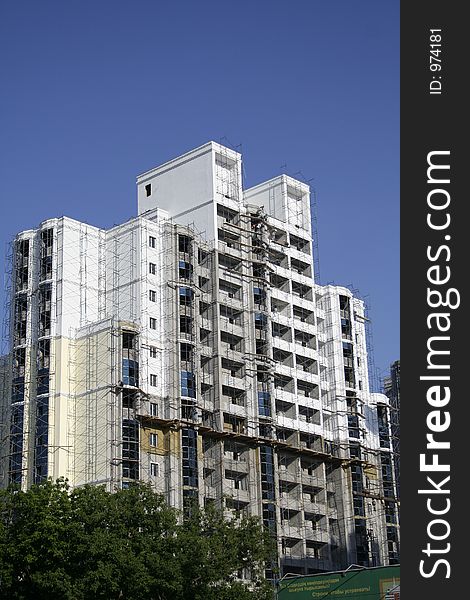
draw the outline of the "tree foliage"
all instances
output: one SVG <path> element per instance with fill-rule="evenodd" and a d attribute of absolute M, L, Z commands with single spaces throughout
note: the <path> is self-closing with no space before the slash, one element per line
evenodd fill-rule
<path fill-rule="evenodd" d="M 71 490 L 64 480 L 34 486 L 28 491 L 9 490 L 0 492 L 0 599 L 19 600 L 85 600 L 108 599 L 137 600 L 265 600 L 272 598 L 272 587 L 262 578 L 263 563 L 271 558 L 272 546 L 269 536 L 255 518 L 227 520 L 220 511 L 211 508 L 204 510 L 194 507 L 184 519 L 147 485 L 141 484 L 110 494 L 100 487 L 88 486 Z M 250 584 L 239 580 L 238 574 L 243 570 L 250 575 Z"/>

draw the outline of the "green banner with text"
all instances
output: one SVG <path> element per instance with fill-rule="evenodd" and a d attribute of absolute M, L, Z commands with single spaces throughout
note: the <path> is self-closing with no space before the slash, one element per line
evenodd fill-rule
<path fill-rule="evenodd" d="M 307 577 L 299 577 L 283 580 L 280 584 L 278 596 L 278 600 L 335 600 L 339 598 L 347 598 L 351 600 L 400 600 L 400 571 L 398 566 L 382 567 L 367 569 L 361 569 L 325 574 L 320 574 Z"/>

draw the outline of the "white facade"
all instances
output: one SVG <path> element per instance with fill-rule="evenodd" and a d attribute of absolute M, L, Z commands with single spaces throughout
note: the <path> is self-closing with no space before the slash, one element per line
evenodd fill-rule
<path fill-rule="evenodd" d="M 139 479 L 149 481 L 178 509 L 194 499 L 202 505 L 215 502 L 235 516 L 239 512 L 259 516 L 277 537 L 281 571 L 304 573 L 343 568 L 352 563 L 375 565 L 396 561 L 396 517 L 392 468 L 388 484 L 388 398 L 369 392 L 364 306 L 348 289 L 314 284 L 309 186 L 283 175 L 247 190 L 241 188 L 241 155 L 212 142 L 137 177 L 139 217 L 106 231 L 65 218 L 45 221 L 38 229 L 20 233 L 15 241 L 11 320 L 11 352 L 6 361 L 2 401 L 3 427 L 2 484 L 15 483 L 25 487 L 49 477 L 66 476 L 72 484 L 103 483 L 112 491 Z"/>

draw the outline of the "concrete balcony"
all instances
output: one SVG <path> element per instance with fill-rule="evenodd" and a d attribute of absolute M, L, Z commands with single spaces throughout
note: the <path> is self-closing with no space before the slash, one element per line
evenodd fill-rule
<path fill-rule="evenodd" d="M 316 336 L 317 334 L 317 329 L 316 325 L 307 322 L 295 317 L 293 317 L 293 323 L 295 327 L 296 330 L 311 334 Z"/>
<path fill-rule="evenodd" d="M 313 278 L 310 276 L 299 273 L 294 269 L 289 270 L 290 275 L 290 279 L 297 282 L 302 284 L 305 285 L 313 286 Z"/>
<path fill-rule="evenodd" d="M 278 337 L 273 337 L 272 339 L 272 343 L 273 347 L 277 348 L 286 352 L 288 352 L 292 353 L 295 349 L 295 344 L 292 342 L 285 341 Z"/>
<path fill-rule="evenodd" d="M 315 337 L 314 339 L 303 342 L 301 340 L 295 339 L 293 351 L 298 355 L 301 355 L 306 357 L 311 358 L 317 359 L 318 355 L 318 351 L 317 346 L 318 342 L 318 338 L 316 338 L 317 341 L 315 342 Z"/>
<path fill-rule="evenodd" d="M 277 312 L 275 313 L 271 313 L 271 317 L 273 322 L 276 322 L 287 327 L 292 327 L 292 319 L 293 318 L 288 315 L 280 313 L 282 312 Z"/>
<path fill-rule="evenodd" d="M 338 568 L 338 565 L 334 566 L 333 562 L 326 558 L 325 559 L 317 557 L 317 551 L 312 548 L 306 548 L 306 555 L 308 558 L 308 564 L 310 568 L 318 569 L 320 571 L 332 571 Z"/>
<path fill-rule="evenodd" d="M 310 434 L 321 435 L 324 433 L 323 427 L 319 424 L 309 423 L 298 418 L 296 422 L 297 428 L 301 432 Z"/>
<path fill-rule="evenodd" d="M 203 459 L 203 464 L 205 468 L 215 469 L 217 464 L 218 464 L 215 458 L 205 456 Z"/>
<path fill-rule="evenodd" d="M 278 477 L 280 481 L 284 481 L 292 483 L 300 483 L 300 471 L 296 470 L 290 470 L 287 468 L 283 469 L 280 465 L 278 468 Z"/>
<path fill-rule="evenodd" d="M 293 377 L 297 374 L 297 369 L 296 371 L 295 367 L 291 367 L 277 363 L 276 364 L 275 369 L 276 373 L 292 378 Z"/>
<path fill-rule="evenodd" d="M 218 241 L 218 251 L 224 254 L 228 254 L 238 258 L 242 258 L 243 254 L 241 248 L 241 238 L 239 243 L 236 241 L 228 243 L 224 241 Z"/>
<path fill-rule="evenodd" d="M 338 512 L 337 508 L 329 505 L 328 508 L 328 514 L 329 518 L 338 520 Z"/>
<path fill-rule="evenodd" d="M 199 374 L 200 383 L 203 384 L 210 385 L 210 386 L 214 385 L 214 378 L 213 373 L 209 373 L 203 372 Z"/>
<path fill-rule="evenodd" d="M 225 217 L 218 215 L 217 218 L 217 225 L 218 229 L 225 230 L 232 233 L 240 233 L 240 221 L 238 216 L 236 221 L 228 221 Z M 238 212 L 239 207 L 232 202 L 230 205 L 231 209 L 233 207 Z M 228 198 L 222 197 L 222 202 L 218 202 L 227 205 Z"/>
<path fill-rule="evenodd" d="M 232 349 L 227 342 L 220 342 L 220 352 L 219 352 L 222 356 L 233 360 L 239 362 L 244 360 L 244 353 L 239 350 Z"/>
<path fill-rule="evenodd" d="M 250 496 L 248 490 L 236 489 L 234 482 L 230 480 L 224 479 L 223 482 L 223 494 L 231 498 L 234 498 L 242 502 L 250 503 Z"/>
<path fill-rule="evenodd" d="M 298 429 L 299 421 L 295 418 L 291 418 L 281 415 L 277 413 L 275 418 L 275 422 L 278 426 L 289 429 L 296 430 Z"/>
<path fill-rule="evenodd" d="M 271 290 L 271 295 L 272 297 L 287 303 L 291 304 L 292 302 L 292 295 L 288 292 L 281 291 L 280 289 L 273 287 Z"/>
<path fill-rule="evenodd" d="M 242 300 L 239 299 L 227 292 L 219 290 L 218 299 L 219 302 L 239 311 L 244 311 L 244 306 Z"/>
<path fill-rule="evenodd" d="M 326 484 L 324 478 L 319 476 L 313 475 L 308 474 L 306 471 L 302 471 L 301 480 L 302 484 L 310 486 L 316 488 L 325 488 Z"/>
<path fill-rule="evenodd" d="M 300 492 L 294 491 L 289 493 L 285 492 L 281 492 L 279 495 L 279 504 L 281 508 L 285 508 L 293 510 L 303 510 L 303 504 L 301 500 Z"/>
<path fill-rule="evenodd" d="M 329 492 L 333 492 L 332 493 L 336 491 L 337 487 L 335 483 L 331 481 L 327 481 L 325 485 L 325 489 Z"/>
<path fill-rule="evenodd" d="M 247 417 L 247 411 L 246 406 L 232 403 L 227 396 L 222 396 L 220 404 L 223 411 L 240 417 Z"/>
<path fill-rule="evenodd" d="M 301 499 L 300 503 L 302 507 L 305 511 L 310 512 L 315 514 L 326 515 L 327 513 L 327 506 L 325 503 L 316 501 L 312 502 L 307 495 L 304 494 Z"/>
<path fill-rule="evenodd" d="M 204 496 L 212 499 L 216 499 L 220 497 L 220 495 L 219 491 L 216 486 L 207 485 L 205 484 L 203 489 L 204 493 Z"/>
<path fill-rule="evenodd" d="M 240 337 L 244 337 L 244 330 L 242 326 L 234 323 L 230 323 L 228 319 L 221 317 L 219 323 L 220 330 Z"/>
<path fill-rule="evenodd" d="M 201 317 L 200 320 L 200 326 L 205 329 L 210 330 L 212 330 L 212 321 L 207 318 Z"/>
<path fill-rule="evenodd" d="M 229 268 L 228 266 L 219 264 L 219 271 L 218 276 L 232 284 L 239 286 L 243 284 L 242 277 L 242 272 L 234 269 Z"/>
<path fill-rule="evenodd" d="M 233 376 L 227 371 L 223 369 L 221 371 L 221 381 L 222 385 L 224 385 L 242 390 L 246 390 L 247 386 L 247 382 L 245 378 L 241 378 L 236 376 Z"/>
<path fill-rule="evenodd" d="M 247 474 L 249 471 L 249 465 L 247 461 L 239 460 L 235 460 L 228 458 L 224 458 L 223 465 L 224 463 L 224 468 L 229 470 Z"/>
<path fill-rule="evenodd" d="M 199 352 L 200 350 L 201 354 L 207 357 L 212 357 L 214 353 L 212 346 L 206 343 L 207 344 L 203 343 L 199 346 Z"/>
<path fill-rule="evenodd" d="M 290 280 L 291 278 L 292 273 L 288 266 L 283 266 L 277 265 L 271 262 L 269 262 L 269 266 L 273 273 L 280 276 Z"/>
<path fill-rule="evenodd" d="M 329 543 L 330 539 L 329 533 L 323 529 L 317 528 L 313 528 L 307 525 L 306 525 L 304 529 L 305 535 L 304 533 L 305 540 L 312 541 L 320 543 L 325 544 Z"/>
<path fill-rule="evenodd" d="M 317 374 L 302 370 L 296 369 L 297 374 L 297 378 L 304 381 L 317 385 L 321 384 L 320 383 L 320 376 Z"/>
<path fill-rule="evenodd" d="M 306 298 L 303 298 L 297 295 L 293 294 L 291 298 L 291 302 L 295 305 L 299 307 L 312 312 L 316 314 L 318 310 L 316 306 L 314 301 Z"/>
<path fill-rule="evenodd" d="M 304 252 L 300 250 L 299 250 L 294 246 L 291 244 L 289 247 L 289 254 L 291 257 L 303 262 L 309 263 L 312 267 L 313 269 L 313 263 L 311 254 L 308 252 Z"/>
<path fill-rule="evenodd" d="M 282 537 L 286 537 L 300 540 L 304 539 L 304 528 L 299 525 L 291 524 L 286 521 L 281 521 L 281 523 L 278 534 L 282 536 Z"/>

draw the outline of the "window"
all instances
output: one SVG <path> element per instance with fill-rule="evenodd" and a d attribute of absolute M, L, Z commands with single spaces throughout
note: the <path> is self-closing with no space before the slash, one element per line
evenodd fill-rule
<path fill-rule="evenodd" d="M 185 261 L 179 261 L 179 275 L 180 279 L 189 279 L 193 276 L 192 275 L 193 268 L 191 264 Z"/>
<path fill-rule="evenodd" d="M 181 395 L 193 398 L 197 397 L 196 396 L 196 382 L 194 373 L 186 371 L 181 371 Z"/>
<path fill-rule="evenodd" d="M 149 436 L 149 445 L 152 447 L 157 447 L 158 445 L 158 434 L 156 433 L 150 433 Z"/>
<path fill-rule="evenodd" d="M 156 248 L 156 238 L 152 236 L 149 236 L 148 241 L 149 239 L 149 247 L 154 248 Z"/>
<path fill-rule="evenodd" d="M 122 359 L 122 378 L 123 384 L 133 386 L 138 386 L 138 370 L 139 366 L 137 362 L 129 359 Z"/>
<path fill-rule="evenodd" d="M 156 264 L 150 262 L 149 265 L 149 273 L 155 275 L 156 273 Z"/>
<path fill-rule="evenodd" d="M 258 400 L 259 416 L 271 417 L 271 410 L 270 393 L 265 391 L 258 391 Z"/>
<path fill-rule="evenodd" d="M 265 291 L 258 287 L 254 287 L 253 289 L 254 299 L 254 303 L 260 305 L 260 304 L 264 304 L 266 298 L 266 294 Z"/>
<path fill-rule="evenodd" d="M 193 292 L 191 288 L 184 287 L 180 287 L 179 290 L 179 301 L 181 306 L 190 306 L 192 301 L 193 296 Z"/>
<path fill-rule="evenodd" d="M 150 416 L 158 416 L 158 407 L 157 403 L 152 403 L 151 401 L 150 406 Z"/>
<path fill-rule="evenodd" d="M 122 335 L 122 345 L 123 349 L 135 349 L 136 335 L 135 333 L 129 332 L 123 332 Z"/>
<path fill-rule="evenodd" d="M 150 472 L 151 476 L 158 477 L 159 475 L 159 467 L 158 463 L 153 463 L 153 461 L 150 465 Z"/>
<path fill-rule="evenodd" d="M 157 322 L 156 318 L 150 317 L 149 322 L 150 329 L 154 329 L 154 331 L 157 327 Z"/>
<path fill-rule="evenodd" d="M 255 318 L 254 316 L 255 322 L 255 328 L 258 329 L 264 329 L 267 323 L 267 317 L 265 314 L 259 313 L 255 313 Z"/>
<path fill-rule="evenodd" d="M 156 302 L 156 291 L 154 290 L 149 290 L 149 300 L 152 302 Z"/>
<path fill-rule="evenodd" d="M 137 422 L 132 420 L 124 420 L 122 424 L 122 475 L 124 478 L 135 479 L 139 479 L 139 426 Z"/>
<path fill-rule="evenodd" d="M 149 197 L 151 195 L 152 191 L 152 186 L 150 182 L 149 184 L 145 185 L 145 189 L 146 197 Z"/>
<path fill-rule="evenodd" d="M 185 253 L 189 253 L 191 250 L 191 240 L 188 236 L 180 235 L 179 234 L 178 239 L 179 251 Z"/>
<path fill-rule="evenodd" d="M 180 316 L 180 333 L 183 334 L 190 334 L 191 332 L 192 318 L 187 316 L 184 315 Z"/>
<path fill-rule="evenodd" d="M 182 343 L 180 346 L 180 357 L 182 361 L 191 361 L 192 357 L 192 346 L 189 344 Z"/>
<path fill-rule="evenodd" d="M 150 374 L 150 384 L 151 386 L 156 387 L 157 385 L 157 375 L 155 374 Z"/>
<path fill-rule="evenodd" d="M 153 358 L 157 358 L 157 348 L 153 346 L 150 346 L 149 349 L 150 357 Z"/>

